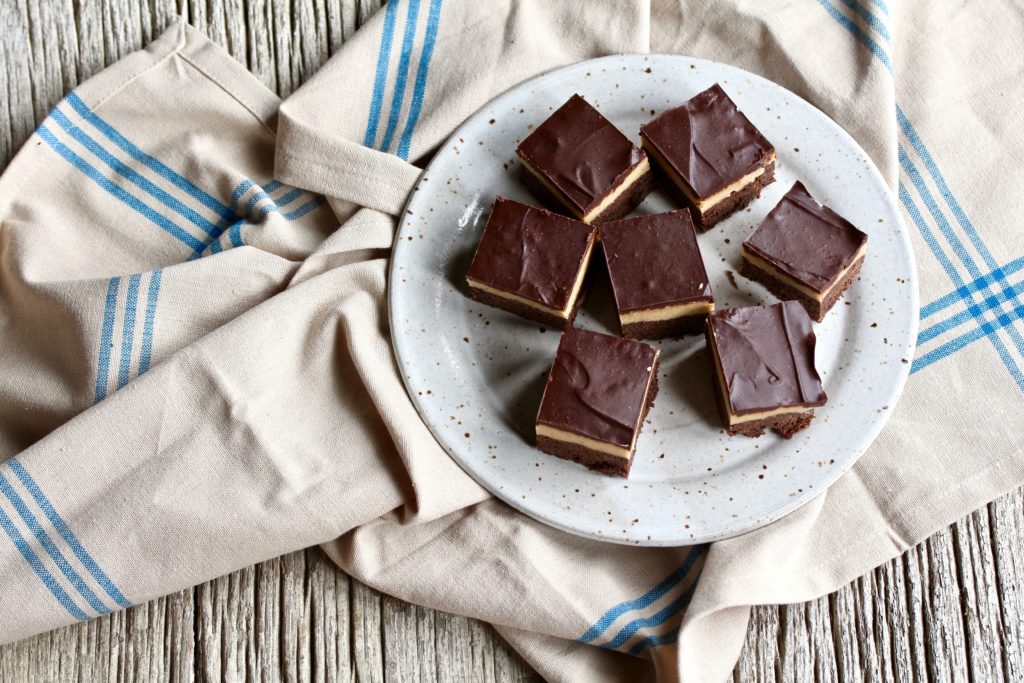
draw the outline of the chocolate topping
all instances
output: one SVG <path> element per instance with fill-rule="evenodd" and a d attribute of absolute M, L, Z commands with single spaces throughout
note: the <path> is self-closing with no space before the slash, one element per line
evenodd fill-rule
<path fill-rule="evenodd" d="M 556 111 L 519 145 L 516 152 L 521 159 L 544 176 L 551 184 L 565 195 L 582 216 L 617 185 L 617 181 L 645 158 L 644 152 L 627 138 L 607 119 L 579 95 L 574 95 Z"/>
<path fill-rule="evenodd" d="M 790 190 L 744 243 L 744 247 L 778 269 L 818 292 L 827 290 L 845 268 L 850 265 L 868 236 L 830 209 L 817 202 L 799 181 Z"/>
<path fill-rule="evenodd" d="M 594 228 L 581 222 L 499 196 L 495 202 L 468 273 L 469 278 L 503 291 L 510 292 L 558 310 L 566 309 L 583 258 L 594 240 Z"/>
<path fill-rule="evenodd" d="M 641 127 L 641 133 L 686 182 L 699 198 L 705 198 L 723 189 L 759 167 L 773 151 L 773 147 L 742 113 L 719 85 L 716 84 L 677 107 L 668 110 Z"/>
<path fill-rule="evenodd" d="M 825 405 L 827 398 L 814 364 L 816 338 L 811 326 L 811 321 L 803 307 L 795 300 L 774 305 L 720 310 L 709 313 L 708 323 L 712 332 L 722 375 L 726 382 L 732 412 L 737 415 L 786 407 L 804 406 L 811 407 Z"/>
<path fill-rule="evenodd" d="M 605 257 L 617 307 L 620 312 L 632 311 L 712 298 L 711 288 L 699 250 L 691 217 L 688 209 L 630 218 L 603 224 L 599 228 Z"/>
<path fill-rule="evenodd" d="M 657 348 L 645 343 L 569 327 L 563 333 L 547 382 L 536 422 L 626 448 L 630 448 L 644 405 L 645 395 L 658 353 Z"/>

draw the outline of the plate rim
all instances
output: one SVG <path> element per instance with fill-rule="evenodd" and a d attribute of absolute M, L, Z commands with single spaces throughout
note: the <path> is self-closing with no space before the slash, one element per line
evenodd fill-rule
<path fill-rule="evenodd" d="M 409 207 L 435 159 L 434 155 L 420 173 L 403 205 L 394 234 L 386 280 L 389 334 L 392 349 L 405 392 L 414 405 L 418 416 L 439 446 L 471 478 L 492 495 L 519 512 L 546 525 L 575 536 L 621 545 L 648 547 L 682 547 L 730 539 L 758 530 L 783 518 L 826 493 L 843 475 L 850 471 L 873 444 L 889 421 L 909 379 L 919 328 L 920 295 L 917 260 L 910 234 L 892 190 L 870 155 L 845 128 L 816 106 L 784 86 L 754 72 L 723 62 L 685 55 L 665 53 L 621 53 L 578 61 L 548 70 L 518 82 L 485 102 L 464 119 L 435 149 L 444 149 L 465 132 L 485 110 L 540 81 L 581 66 L 626 59 L 646 60 L 651 58 L 676 60 L 730 69 L 779 89 L 820 115 L 847 142 L 863 153 L 869 172 L 884 190 L 896 219 L 897 235 L 909 257 L 910 322 L 907 342 L 900 348 L 909 362 L 900 364 L 896 382 L 885 400 L 890 409 L 866 431 L 858 454 L 844 465 L 833 469 L 823 478 L 821 486 L 796 497 L 742 528 L 729 531 L 713 530 L 698 536 L 659 537 L 652 539 L 631 539 L 599 534 L 563 524 L 557 519 L 520 506 L 513 496 L 483 480 L 448 444 L 433 424 L 423 416 L 427 413 L 422 400 L 410 386 L 397 329 L 395 314 L 396 269 L 405 248 L 404 231 L 414 229 L 408 219 Z"/>

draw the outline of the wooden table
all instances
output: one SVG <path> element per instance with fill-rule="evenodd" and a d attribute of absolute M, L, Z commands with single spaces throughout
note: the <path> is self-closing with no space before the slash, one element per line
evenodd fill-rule
<path fill-rule="evenodd" d="M 520 681 L 538 678 L 486 624 L 410 605 L 382 595 L 341 573 L 316 549 L 288 555 L 120 613 L 0 647 L 0 681 L 192 680 L 291 681 L 387 680 Z M 735 673 L 736 681 L 1024 680 L 1024 594 L 1024 496 L 1018 491 L 997 501 L 833 595 L 806 604 L 756 608 L 744 651 Z M 204 31 L 283 97 L 295 90 L 377 9 L 380 0 L 1 0 L 0 21 L 0 163 L 5 164 L 65 92 L 116 59 L 143 46 L 179 15 Z"/>

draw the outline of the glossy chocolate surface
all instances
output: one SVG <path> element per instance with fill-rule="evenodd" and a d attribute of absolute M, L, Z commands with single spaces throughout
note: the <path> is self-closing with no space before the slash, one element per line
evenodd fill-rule
<path fill-rule="evenodd" d="M 603 224 L 598 228 L 618 310 L 622 312 L 653 308 L 699 300 L 712 300 L 712 292 L 697 242 L 694 227 L 688 210 L 633 217 Z"/>
<path fill-rule="evenodd" d="M 706 198 L 734 183 L 763 164 L 774 148 L 738 108 L 719 85 L 716 84 L 677 107 L 668 110 L 641 127 L 641 133 L 700 198 Z"/>
<path fill-rule="evenodd" d="M 814 363 L 816 338 L 808 314 L 797 301 L 788 301 L 774 305 L 718 310 L 709 314 L 708 321 L 716 348 L 722 374 L 726 383 L 732 412 L 737 415 L 786 407 L 811 407 L 824 405 L 827 399 Z"/>
<path fill-rule="evenodd" d="M 567 308 L 582 260 L 594 239 L 594 228 L 581 222 L 499 196 L 495 202 L 468 273 L 469 278 L 503 291 L 513 293 L 551 308 L 561 310 Z"/>
<path fill-rule="evenodd" d="M 563 334 L 548 378 L 537 419 L 539 423 L 626 448 L 631 447 L 640 416 L 644 409 L 646 392 L 658 353 L 657 348 L 649 344 L 594 332 L 568 327 Z"/>
<path fill-rule="evenodd" d="M 832 210 L 818 203 L 807 191 L 802 183 L 797 182 L 744 243 L 744 248 L 760 257 L 781 271 L 816 291 L 823 292 L 831 286 L 846 267 L 852 263 L 868 236 Z"/>
<path fill-rule="evenodd" d="M 644 158 L 645 154 L 609 121 L 579 95 L 574 95 L 530 134 L 517 148 L 518 156 L 536 170 L 552 185 L 568 198 L 580 214 L 584 214 L 614 188 L 621 176 L 626 174 Z"/>

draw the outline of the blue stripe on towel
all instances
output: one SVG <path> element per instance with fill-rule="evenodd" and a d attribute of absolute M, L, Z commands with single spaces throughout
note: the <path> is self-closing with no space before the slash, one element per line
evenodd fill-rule
<path fill-rule="evenodd" d="M 120 364 L 117 385 L 118 390 L 126 385 L 130 377 L 130 371 L 132 356 L 137 305 L 141 274 L 134 274 L 129 277 L 128 282 L 121 345 Z"/>
<path fill-rule="evenodd" d="M 879 34 L 888 45 L 892 46 L 892 37 L 884 23 L 879 19 L 865 7 L 855 0 L 842 0 L 840 1 L 852 10 L 866 22 L 875 32 Z"/>
<path fill-rule="evenodd" d="M 322 205 L 326 203 L 326 198 L 322 196 L 318 196 L 301 205 L 292 211 L 284 214 L 284 217 L 289 220 L 295 220 L 302 217 Z"/>
<path fill-rule="evenodd" d="M 61 605 L 76 619 L 82 621 L 87 620 L 88 616 L 75 603 L 48 570 L 43 562 L 32 549 L 4 511 L 0 508 L 0 526 L 6 533 L 20 553 L 42 582 L 50 591 Z"/>
<path fill-rule="evenodd" d="M 276 206 L 283 207 L 289 204 L 304 194 L 304 190 L 297 188 L 295 188 L 280 196 L 275 202 Z"/>
<path fill-rule="evenodd" d="M 228 233 L 231 244 L 235 247 L 245 246 L 241 236 L 241 228 L 245 221 L 237 221 L 229 229 Z"/>
<path fill-rule="evenodd" d="M 63 554 L 36 519 L 24 501 L 4 475 L 0 472 L 0 491 L 11 503 L 19 515 L 61 572 L 98 615 L 103 615 L 112 611 L 98 599 L 93 592 Z"/>
<path fill-rule="evenodd" d="M 139 376 L 149 369 L 151 361 L 156 309 L 162 280 L 162 269 L 158 269 L 152 272 L 148 290 L 144 321 L 144 325 L 139 364 Z"/>
<path fill-rule="evenodd" d="M 140 149 L 113 126 L 93 112 L 78 96 L 75 92 L 70 92 L 65 99 L 78 114 L 125 152 L 215 212 L 222 219 L 229 221 L 235 218 L 234 212 L 227 206 L 158 159 Z"/>
<path fill-rule="evenodd" d="M 627 653 L 633 656 L 638 656 L 647 648 L 676 643 L 679 635 L 679 626 L 666 634 L 656 635 L 650 635 L 646 636 L 631 648 Z M 700 572 L 693 583 L 681 597 L 678 601 L 680 604 L 676 607 L 676 612 L 680 612 L 686 608 L 691 600 L 700 579 Z M 671 615 L 665 619 L 666 621 Z"/>
<path fill-rule="evenodd" d="M 418 18 L 419 0 L 407 0 L 408 8 L 397 72 L 396 79 L 389 116 L 383 140 L 379 149 L 386 152 L 389 150 L 398 122 L 404 98 L 404 93 L 410 64 Z"/>
<path fill-rule="evenodd" d="M 246 178 L 238 184 L 232 193 L 231 200 L 232 206 L 236 205 L 241 198 L 248 190 L 254 186 L 253 180 Z"/>
<path fill-rule="evenodd" d="M 219 226 L 184 204 L 151 181 L 112 155 L 80 128 L 74 125 L 60 109 L 55 109 L 50 113 L 53 120 L 74 139 L 116 173 L 133 183 L 165 206 L 186 219 L 210 235 L 217 234 Z"/>
<path fill-rule="evenodd" d="M 385 5 L 385 14 L 375 73 L 373 91 L 370 105 L 366 132 L 364 138 L 364 145 L 373 148 L 375 144 L 390 57 L 397 11 L 399 2 L 396 0 Z"/>
<path fill-rule="evenodd" d="M 660 626 L 674 616 L 678 614 L 688 605 L 697 584 L 696 579 L 692 586 L 662 609 L 650 616 L 635 619 L 627 623 L 612 640 L 601 646 L 610 649 L 619 649 L 642 628 L 648 628 Z"/>
<path fill-rule="evenodd" d="M 43 512 L 52 525 L 81 563 L 110 597 L 122 608 L 128 608 L 132 605 L 86 550 L 23 465 L 16 459 L 12 459 L 7 463 Z"/>
<path fill-rule="evenodd" d="M 422 107 L 427 83 L 429 68 L 435 46 L 442 4 L 442 0 L 431 0 L 425 37 L 415 81 L 414 90 L 406 125 L 402 133 L 397 151 L 397 155 L 404 160 L 408 160 L 413 132 L 418 122 Z"/>
<path fill-rule="evenodd" d="M 978 278 L 966 283 L 960 287 L 921 308 L 921 316 L 922 320 L 938 312 L 958 303 L 962 300 L 970 298 L 972 294 L 979 292 L 997 283 L 1006 282 L 1007 278 L 1024 269 L 1024 256 L 1010 262 L 1003 266 L 994 269 Z"/>
<path fill-rule="evenodd" d="M 827 0 L 818 0 L 819 3 L 832 18 L 861 42 L 886 68 L 891 74 L 894 73 L 894 66 L 888 54 L 884 49 L 849 18 Z"/>
<path fill-rule="evenodd" d="M 111 355 L 111 350 L 113 346 L 113 332 L 116 310 L 117 295 L 120 283 L 120 277 L 115 276 L 109 281 L 105 299 L 102 327 L 100 336 L 97 366 L 97 373 L 94 397 L 94 402 L 98 402 L 107 396 L 107 392 L 109 371 Z"/>
<path fill-rule="evenodd" d="M 645 608 L 651 605 L 685 580 L 697 559 L 703 554 L 707 546 L 696 546 L 690 550 L 682 564 L 661 582 L 645 594 L 637 598 L 623 602 L 609 609 L 583 635 L 578 638 L 578 642 L 586 644 L 594 640 L 607 630 L 618 618 L 631 611 Z"/>
<path fill-rule="evenodd" d="M 942 252 L 913 201 L 901 183 L 900 188 L 900 199 L 957 290 L 966 293 L 961 298 L 970 310 L 977 311 L 978 328 L 918 358 L 910 371 L 916 372 L 978 339 L 988 337 L 1004 365 L 1020 388 L 1024 392 L 1024 374 L 996 332 L 1005 328 L 1018 350 L 1024 355 L 1024 338 L 1016 328 L 1015 308 L 1005 313 L 999 301 L 993 314 L 997 316 L 995 323 L 984 320 L 986 308 L 978 306 L 973 294 L 982 288 L 973 288 L 964 282 L 959 273 Z M 899 127 L 924 165 L 943 198 L 967 236 L 993 273 L 999 269 L 996 262 L 947 184 L 934 159 L 900 106 L 896 105 L 896 116 Z M 901 165 L 914 185 L 945 236 L 975 281 L 985 281 L 983 276 L 961 240 L 952 232 L 917 169 L 901 145 L 899 149 Z M 826 0 L 818 0 L 820 5 L 893 73 L 893 64 L 887 52 L 847 17 Z M 1017 303 L 1019 293 L 1012 287 L 1008 302 L 1012 305 Z M 938 309 L 925 307 L 921 312 L 922 316 L 929 315 Z M 888 10 L 883 1 L 874 3 L 888 15 Z"/>
<path fill-rule="evenodd" d="M 202 242 L 156 211 L 120 186 L 110 180 L 60 141 L 56 137 L 44 124 L 36 129 L 41 138 L 56 152 L 72 165 L 113 196 L 195 251 L 201 251 L 204 246 Z"/>

